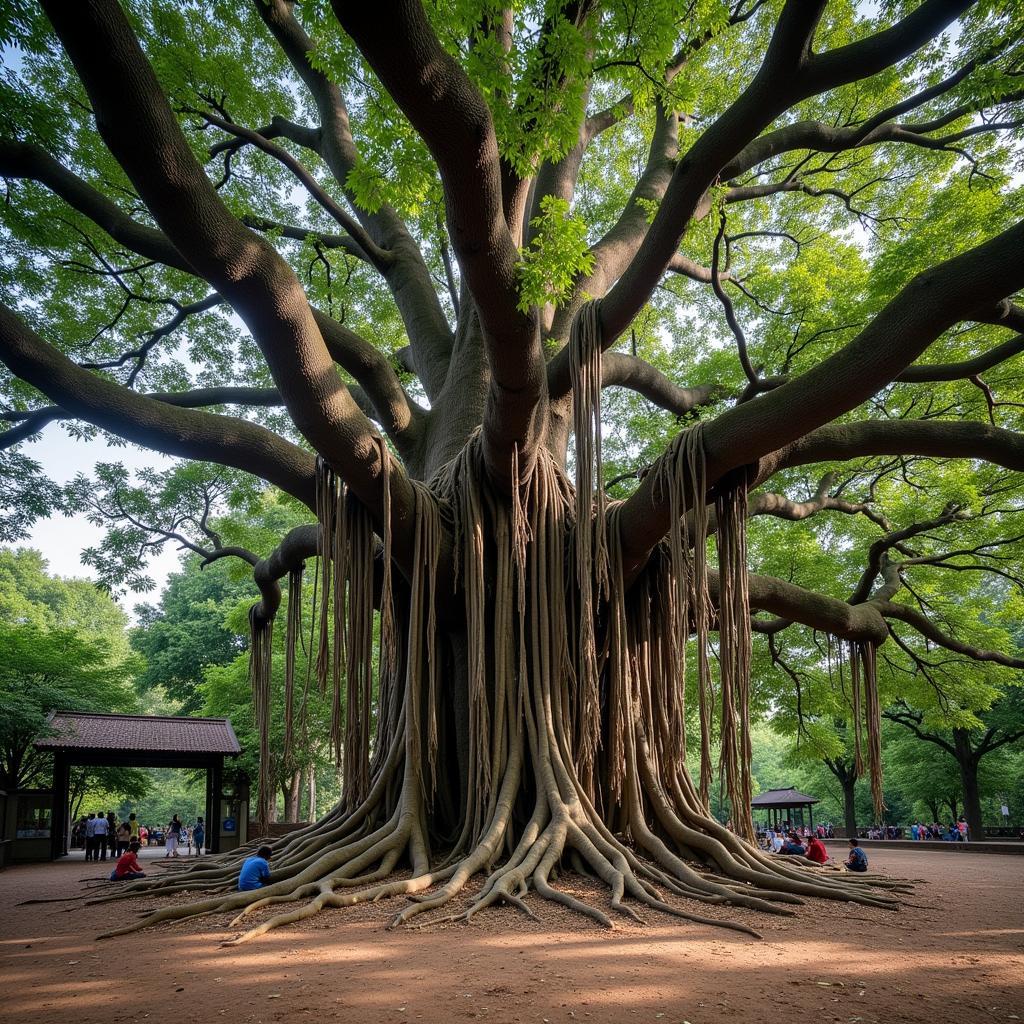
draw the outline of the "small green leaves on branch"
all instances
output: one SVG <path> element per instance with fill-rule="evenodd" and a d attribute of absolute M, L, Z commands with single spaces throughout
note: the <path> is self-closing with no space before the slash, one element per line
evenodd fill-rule
<path fill-rule="evenodd" d="M 517 306 L 522 311 L 549 303 L 557 305 L 568 296 L 576 274 L 588 274 L 593 270 L 594 258 L 588 247 L 585 223 L 571 215 L 569 201 L 548 195 L 541 202 L 541 213 L 530 222 L 535 233 L 529 245 L 521 250 L 522 260 L 518 266 L 519 278 L 519 299 Z"/>

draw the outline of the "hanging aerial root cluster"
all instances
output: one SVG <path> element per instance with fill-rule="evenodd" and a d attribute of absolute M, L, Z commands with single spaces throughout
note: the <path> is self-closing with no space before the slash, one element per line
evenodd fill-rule
<path fill-rule="evenodd" d="M 741 477 L 717 489 L 718 607 L 712 606 L 713 575 L 706 564 L 710 517 L 701 427 L 681 432 L 655 472 L 672 508 L 672 530 L 627 590 L 618 505 L 605 500 L 600 483 L 600 330 L 594 307 L 586 308 L 574 333 L 578 482 L 575 490 L 549 453 L 541 449 L 527 475 L 516 450 L 508 495 L 495 489 L 486 473 L 479 431 L 428 485 L 413 481 L 413 578 L 391 578 L 389 530 L 377 542 L 368 513 L 324 463 L 317 468 L 321 555 L 314 586 L 316 677 L 335 707 L 331 741 L 344 770 L 344 798 L 327 817 L 274 843 L 271 884 L 258 892 L 233 892 L 239 854 L 210 859 L 185 871 L 131 883 L 103 900 L 203 892 L 198 903 L 164 906 L 114 935 L 168 920 L 231 912 L 234 927 L 269 908 L 278 908 L 233 941 L 239 942 L 330 908 L 396 896 L 408 897 L 392 923 L 464 920 L 501 901 L 534 916 L 530 892 L 611 926 L 614 914 L 636 919 L 643 907 L 756 935 L 748 926 L 695 913 L 703 905 L 725 904 L 780 914 L 809 896 L 895 908 L 897 884 L 773 858 L 716 822 L 707 811 L 715 705 L 709 633 L 718 616 L 722 771 L 740 830 L 750 830 L 749 635 L 744 532 L 747 490 Z M 686 769 L 686 644 L 695 632 L 702 778 L 695 788 Z M 252 664 L 258 721 L 269 724 L 270 626 L 254 620 Z M 610 895 L 605 908 L 585 903 L 556 882 L 569 867 L 602 881 Z M 291 579 L 286 647 L 286 688 L 294 701 L 295 637 L 301 632 L 300 580 Z M 439 590 L 438 564 L 445 536 L 453 549 L 455 593 Z M 456 631 L 439 630 L 438 607 L 460 600 L 465 612 Z M 873 652 L 857 651 L 870 704 Z M 467 906 L 453 903 L 474 876 L 484 877 Z M 390 505 L 390 455 L 382 442 L 386 511 Z M 373 671 L 374 614 L 380 621 L 378 672 Z"/>
<path fill-rule="evenodd" d="M 876 644 L 870 641 L 849 642 L 849 655 L 855 746 L 855 775 L 860 778 L 864 773 L 864 759 L 862 729 L 866 732 L 868 768 L 873 805 L 876 816 L 880 822 L 886 808 L 884 801 L 881 744 L 881 709 L 879 701 L 877 679 Z"/>
<path fill-rule="evenodd" d="M 250 652 L 249 671 L 255 717 L 255 728 L 260 739 L 258 788 L 257 795 L 257 823 L 261 830 L 270 819 L 270 807 L 275 793 L 270 745 L 270 716 L 273 628 L 273 618 L 262 618 L 259 614 L 259 604 L 250 608 Z"/>

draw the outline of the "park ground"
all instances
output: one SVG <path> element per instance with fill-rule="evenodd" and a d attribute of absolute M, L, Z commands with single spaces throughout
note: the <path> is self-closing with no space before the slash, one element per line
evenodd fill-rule
<path fill-rule="evenodd" d="M 331 912 L 232 949 L 219 945 L 229 935 L 226 916 L 161 927 L 120 940 L 93 941 L 97 932 L 133 918 L 132 904 L 66 909 L 60 904 L 17 906 L 21 899 L 74 894 L 87 871 L 83 861 L 14 867 L 0 873 L 0 1021 L 38 1024 L 136 1021 L 215 1022 L 341 1021 L 362 1024 L 417 1022 L 648 1022 L 707 1024 L 734 1021 L 876 1022 L 949 1020 L 960 1024 L 1024 1019 L 1024 857 L 907 849 L 871 850 L 872 869 L 922 881 L 900 913 L 819 902 L 800 907 L 792 918 L 741 913 L 742 919 L 762 931 L 764 940 L 648 913 L 646 927 L 625 922 L 608 932 L 540 900 L 533 900 L 540 924 L 508 908 L 489 910 L 466 925 L 387 931 L 384 926 L 396 907 L 394 902 Z M 713 907 L 708 916 L 728 916 Z"/>

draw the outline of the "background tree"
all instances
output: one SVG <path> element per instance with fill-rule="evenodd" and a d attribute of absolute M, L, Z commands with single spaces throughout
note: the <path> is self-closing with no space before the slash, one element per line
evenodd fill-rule
<path fill-rule="evenodd" d="M 250 564 L 262 598 L 251 612 L 251 663 L 264 819 L 272 798 L 273 622 L 286 590 L 284 723 L 292 726 L 304 561 L 319 555 L 316 678 L 332 702 L 331 741 L 346 781 L 339 809 L 281 846 L 271 887 L 159 912 L 157 918 L 311 898 L 248 934 L 336 905 L 441 887 L 395 920 L 443 908 L 476 872 L 490 873 L 470 913 L 500 900 L 520 906 L 529 888 L 607 923 L 608 915 L 550 884 L 559 861 L 583 864 L 610 886 L 612 911 L 630 913 L 622 898 L 668 910 L 660 892 L 763 909 L 804 894 L 891 905 L 872 880 L 824 879 L 765 859 L 708 815 L 714 749 L 740 831 L 750 832 L 751 686 L 752 634 L 827 633 L 849 657 L 849 694 L 876 807 L 882 806 L 879 679 L 933 644 L 958 659 L 1020 669 L 1007 617 L 983 583 L 1019 554 L 1019 406 L 1021 195 L 1011 178 L 1021 119 L 1022 14 L 1016 5 L 934 0 L 862 11 L 854 2 L 648 4 L 430 8 L 409 0 L 369 8 L 265 2 L 202 9 L 176 5 L 56 4 L 5 11 L 2 29 L 18 58 L 2 85 L 8 136 L 0 145 L 0 173 L 10 180 L 0 336 L 12 455 L 47 424 L 108 434 L 206 465 L 141 480 L 149 505 L 114 508 L 113 554 L 174 538 L 211 561 L 232 553 Z M 265 479 L 316 516 L 268 547 L 234 549 L 210 527 L 210 493 L 228 504 L 247 484 L 216 465 Z M 40 489 L 38 470 L 20 462 L 9 493 Z M 179 883 L 209 889 L 232 868 L 208 866 Z M 643 399 L 665 412 L 633 435 L 631 412 Z M 701 751 L 696 782 L 683 770 L 687 734 Z M 124 489 L 116 470 L 100 467 L 94 492 Z M 686 660 L 696 704 L 686 730 Z"/>
<path fill-rule="evenodd" d="M 0 789 L 49 787 L 52 758 L 33 749 L 32 742 L 46 731 L 46 717 L 54 710 L 135 711 L 132 681 L 140 666 L 128 649 L 125 614 L 112 599 L 87 580 L 62 578 L 48 573 L 46 560 L 35 549 L 0 549 L 0 647 L 5 653 L 0 669 L 0 780 Z M 72 780 L 72 810 L 90 788 L 139 794 L 144 790 L 144 777 L 129 769 L 74 769 Z"/>
<path fill-rule="evenodd" d="M 52 760 L 46 755 L 33 749 L 32 743 L 46 732 L 46 718 L 54 709 L 102 712 L 134 710 L 134 695 L 130 685 L 131 664 L 111 662 L 109 646 L 102 641 L 86 639 L 73 630 L 45 630 L 34 626 L 0 623 L 0 642 L 5 653 L 0 670 L 0 787 L 9 790 L 49 786 Z"/>
<path fill-rule="evenodd" d="M 49 573 L 47 563 L 40 552 L 30 548 L 0 548 L 0 620 L 9 624 L 23 624 L 45 629 L 75 630 L 87 638 L 101 640 L 107 645 L 112 659 L 123 657 L 128 653 L 126 631 L 127 617 L 117 603 L 88 580 L 63 578 Z"/>
<path fill-rule="evenodd" d="M 941 712 L 929 715 L 904 703 L 885 710 L 886 717 L 908 729 L 916 738 L 936 746 L 954 760 L 958 768 L 963 812 L 968 824 L 970 835 L 975 838 L 985 836 L 979 775 L 983 759 L 1007 746 L 1024 740 L 1024 701 L 1018 688 L 1002 695 L 988 710 L 975 715 L 964 710 L 948 706 Z M 945 723 L 949 729 L 936 728 L 934 723 Z"/>
<path fill-rule="evenodd" d="M 132 648 L 145 657 L 145 668 L 137 679 L 137 685 L 144 688 L 162 687 L 169 698 L 177 703 L 180 714 L 198 713 L 204 704 L 200 689 L 208 666 L 229 664 L 245 650 L 245 637 L 228 628 L 225 620 L 230 612 L 249 592 L 251 583 L 229 574 L 226 562 L 202 570 L 197 556 L 183 559 L 182 570 L 171 574 L 158 604 L 141 604 L 136 607 L 137 623 L 131 633 Z"/>
<path fill-rule="evenodd" d="M 133 808 L 154 789 L 154 769 L 72 766 L 70 773 L 69 804 L 69 814 L 72 822 L 92 809 L 114 810 L 119 820 L 125 820 Z"/>

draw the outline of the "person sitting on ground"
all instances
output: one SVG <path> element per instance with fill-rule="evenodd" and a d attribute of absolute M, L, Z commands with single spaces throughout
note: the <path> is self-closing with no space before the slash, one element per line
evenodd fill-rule
<path fill-rule="evenodd" d="M 239 876 L 238 891 L 247 891 L 261 888 L 270 879 L 269 861 L 272 855 L 272 849 L 268 846 L 261 846 L 255 855 L 246 859 L 243 863 Z"/>
<path fill-rule="evenodd" d="M 792 855 L 803 856 L 806 851 L 799 838 L 795 832 L 790 832 L 780 851 L 784 855 Z"/>
<path fill-rule="evenodd" d="M 109 877 L 111 881 L 131 880 L 146 877 L 136 857 L 141 847 L 138 841 L 133 841 L 126 852 L 120 856 L 114 869 Z"/>
<path fill-rule="evenodd" d="M 820 838 L 815 836 L 810 839 L 807 846 L 805 855 L 807 859 L 819 864 L 824 864 L 828 859 L 828 854 L 826 849 Z"/>
<path fill-rule="evenodd" d="M 868 861 L 865 852 L 859 847 L 857 838 L 850 838 L 849 841 L 850 850 L 848 858 L 844 864 L 847 870 L 855 872 L 867 872 Z"/>

